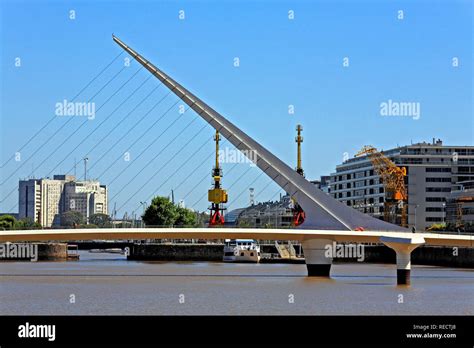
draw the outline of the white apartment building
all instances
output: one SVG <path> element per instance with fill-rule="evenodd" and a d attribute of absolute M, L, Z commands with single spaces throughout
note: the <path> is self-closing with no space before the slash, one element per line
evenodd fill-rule
<path fill-rule="evenodd" d="M 19 218 L 23 218 L 28 217 L 39 223 L 44 227 L 50 227 L 56 225 L 60 225 L 60 215 L 64 212 L 70 210 L 80 211 L 87 220 L 91 214 L 102 213 L 108 214 L 107 201 L 108 198 L 106 185 L 100 185 L 98 181 L 89 181 L 77 182 L 74 176 L 66 175 L 54 175 L 53 179 L 47 178 L 19 180 Z"/>
<path fill-rule="evenodd" d="M 474 146 L 449 146 L 443 145 L 442 141 L 433 139 L 432 143 L 418 143 L 383 151 L 396 165 L 406 167 L 407 171 L 406 182 L 408 197 L 408 227 L 416 226 L 416 230 L 423 230 L 435 223 L 441 223 L 446 221 L 446 202 L 449 195 L 462 183 L 474 179 Z M 379 181 L 379 177 L 375 171 L 370 160 L 366 155 L 349 159 L 336 167 L 336 172 L 331 174 L 330 185 L 330 194 L 340 201 L 362 212 L 367 213 L 379 218 L 383 218 L 384 201 L 385 197 L 383 184 Z"/>

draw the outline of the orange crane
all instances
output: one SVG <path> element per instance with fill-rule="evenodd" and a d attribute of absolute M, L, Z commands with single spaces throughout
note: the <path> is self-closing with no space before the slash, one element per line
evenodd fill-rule
<path fill-rule="evenodd" d="M 398 167 L 387 157 L 375 148 L 371 146 L 365 146 L 354 156 L 358 157 L 363 155 L 367 155 L 371 162 L 384 187 L 385 194 L 384 209 L 384 220 L 388 222 L 397 223 L 405 227 L 407 226 L 407 205 L 408 197 L 405 185 L 405 178 L 407 174 L 405 167 Z M 400 220 L 398 220 L 398 215 L 400 215 Z"/>

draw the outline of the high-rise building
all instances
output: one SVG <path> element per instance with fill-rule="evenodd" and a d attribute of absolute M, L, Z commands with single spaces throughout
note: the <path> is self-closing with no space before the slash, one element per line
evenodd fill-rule
<path fill-rule="evenodd" d="M 100 185 L 98 181 L 91 180 L 87 181 L 77 182 L 74 176 L 66 175 L 54 175 L 53 179 L 47 178 L 19 180 L 19 217 L 22 218 L 28 217 L 39 223 L 44 227 L 50 227 L 56 225 L 60 225 L 60 217 L 63 212 L 70 210 L 80 211 L 87 220 L 91 214 L 102 213 L 107 214 L 108 209 L 107 204 L 107 187 L 104 185 Z"/>
<path fill-rule="evenodd" d="M 435 223 L 443 223 L 446 219 L 446 201 L 452 190 L 455 190 L 458 185 L 474 179 L 474 146 L 449 146 L 443 145 L 442 141 L 433 139 L 432 143 L 420 143 L 399 147 L 384 151 L 383 154 L 389 158 L 398 166 L 406 167 L 407 171 L 406 182 L 408 197 L 408 227 L 416 226 L 416 230 L 423 230 Z M 331 174 L 330 185 L 330 193 L 333 197 L 358 210 L 382 219 L 385 195 L 383 186 L 368 156 L 362 156 L 349 159 L 336 167 L 336 172 Z"/>

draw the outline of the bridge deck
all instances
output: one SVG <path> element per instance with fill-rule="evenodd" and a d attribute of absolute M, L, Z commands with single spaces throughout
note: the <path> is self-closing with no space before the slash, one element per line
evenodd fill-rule
<path fill-rule="evenodd" d="M 423 237 L 427 245 L 440 246 L 453 246 L 474 247 L 474 236 L 470 235 L 441 234 L 429 233 L 418 233 L 414 234 L 402 232 L 372 231 L 320 230 L 304 229 L 266 229 L 244 228 L 122 228 L 118 229 L 112 228 L 105 228 L 101 229 L 60 229 L 38 230 L 20 230 L 0 231 L 0 242 L 45 241 L 103 240 L 140 239 L 241 239 L 247 238 L 261 240 L 295 240 L 302 241 L 312 239 L 328 239 L 340 242 L 379 243 L 382 236 L 400 238 Z"/>

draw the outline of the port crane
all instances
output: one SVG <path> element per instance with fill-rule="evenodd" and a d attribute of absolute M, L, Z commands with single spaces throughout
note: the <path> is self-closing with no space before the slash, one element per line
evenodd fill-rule
<path fill-rule="evenodd" d="M 456 214 L 456 219 L 455 228 L 461 230 L 465 228 L 463 221 L 463 205 L 474 201 L 474 197 L 466 196 L 462 196 L 456 199 L 455 198 Z"/>
<path fill-rule="evenodd" d="M 384 220 L 393 223 L 397 223 L 404 227 L 407 227 L 407 191 L 405 185 L 405 178 L 407 174 L 405 167 L 399 167 L 381 152 L 371 146 L 365 146 L 354 156 L 357 157 L 367 155 L 371 162 L 384 187 L 385 196 L 384 205 Z M 398 221 L 398 215 L 400 215 L 400 220 Z"/>
<path fill-rule="evenodd" d="M 302 167 L 301 146 L 303 139 L 301 135 L 302 130 L 303 130 L 302 126 L 298 124 L 296 128 L 297 134 L 295 141 L 297 144 L 297 163 L 296 172 L 304 177 L 304 171 Z M 298 203 L 295 198 L 292 197 L 293 205 L 293 225 L 296 226 L 300 225 L 304 222 L 305 218 L 305 213 L 301 206 Z"/>
<path fill-rule="evenodd" d="M 223 204 L 228 202 L 228 197 L 227 191 L 221 188 L 222 169 L 221 169 L 219 161 L 219 148 L 220 136 L 217 129 L 214 137 L 215 143 L 215 165 L 212 171 L 213 186 L 208 192 L 208 200 L 211 204 L 210 211 L 210 215 L 209 226 L 217 226 L 224 225 L 225 220 L 224 217 L 224 208 Z"/>

